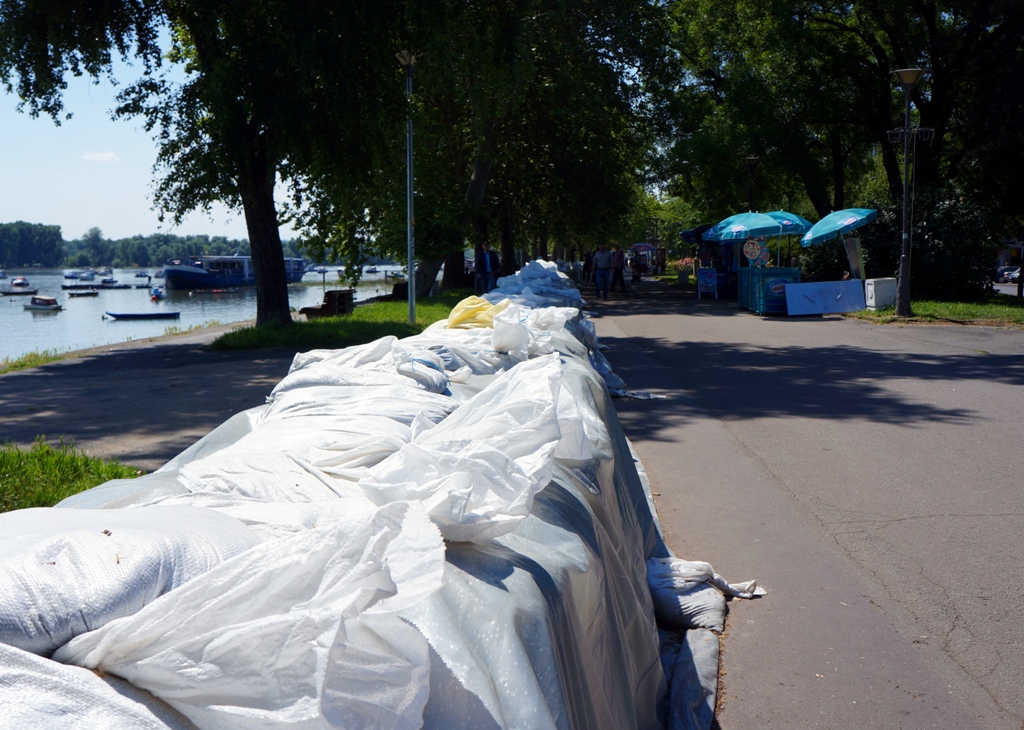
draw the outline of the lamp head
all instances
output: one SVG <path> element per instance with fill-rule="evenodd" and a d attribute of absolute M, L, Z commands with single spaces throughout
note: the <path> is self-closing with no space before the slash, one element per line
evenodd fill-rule
<path fill-rule="evenodd" d="M 401 51 L 395 54 L 396 58 L 403 69 L 410 69 L 416 66 L 416 55 L 408 51 Z"/>
<path fill-rule="evenodd" d="M 894 74 L 898 77 L 899 81 L 905 92 L 912 90 L 920 81 L 924 73 L 922 69 L 918 68 L 908 68 L 904 69 L 895 70 Z"/>

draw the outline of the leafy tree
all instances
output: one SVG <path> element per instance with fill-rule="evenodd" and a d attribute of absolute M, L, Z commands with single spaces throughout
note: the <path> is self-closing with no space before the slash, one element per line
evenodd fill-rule
<path fill-rule="evenodd" d="M 28 223 L 21 221 L 10 223 L 0 224 L 0 266 L 20 266 L 26 264 L 38 263 L 46 267 L 58 266 L 62 259 L 62 248 L 63 240 L 59 226 Z"/>
<path fill-rule="evenodd" d="M 176 220 L 217 200 L 243 210 L 252 250 L 257 296 L 257 322 L 291 322 L 274 192 L 278 177 L 299 178 L 310 163 L 313 150 L 329 146 L 346 154 L 332 154 L 333 162 L 357 158 L 359 138 L 352 134 L 373 122 L 364 105 L 377 101 L 373 80 L 391 53 L 379 39 L 389 36 L 398 3 L 354 0 L 341 4 L 299 4 L 276 0 L 247 5 L 221 0 L 123 0 L 99 5 L 81 0 L 4 0 L 0 6 L 0 74 L 9 90 L 15 87 L 31 113 L 61 117 L 65 74 L 110 75 L 114 56 L 140 59 L 142 77 L 121 93 L 117 116 L 143 116 L 147 129 L 159 132 L 157 204 Z M 169 26 L 173 45 L 168 58 L 185 69 L 184 83 L 160 72 L 159 33 Z"/>
<path fill-rule="evenodd" d="M 915 125 L 936 130 L 933 142 L 918 141 L 915 160 L 915 212 L 928 215 L 927 205 L 957 200 L 973 208 L 1002 212 L 1004 220 L 1020 211 L 1020 198 L 1012 194 L 1008 169 L 1020 158 L 1024 112 L 1020 85 L 1014 79 L 1021 62 L 1024 5 L 1003 0 L 908 3 L 891 0 L 840 0 L 785 2 L 681 0 L 672 4 L 673 48 L 685 69 L 676 96 L 675 129 L 671 139 L 670 188 L 712 221 L 747 206 L 740 203 L 748 176 L 742 158 L 752 155 L 760 159 L 753 184 L 762 211 L 793 200 L 820 216 L 845 206 L 884 207 L 902 204 L 902 150 L 888 141 L 887 131 L 903 126 L 903 93 L 894 82 L 893 69 L 921 66 L 928 74 L 914 91 Z M 944 259 L 915 254 L 915 268 L 927 281 L 946 281 L 933 267 Z M 983 214 L 981 239 L 998 229 L 998 219 Z M 898 246 L 900 233 L 875 224 L 873 230 L 887 232 Z M 974 266 L 970 250 L 961 265 Z"/>

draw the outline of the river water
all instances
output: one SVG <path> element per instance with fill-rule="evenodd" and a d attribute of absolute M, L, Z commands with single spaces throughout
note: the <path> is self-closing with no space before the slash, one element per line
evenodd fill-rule
<path fill-rule="evenodd" d="M 0 289 L 7 291 L 14 276 L 25 276 L 39 295 L 54 296 L 64 309 L 59 312 L 36 312 L 23 309 L 29 296 L 0 296 L 0 360 L 12 360 L 30 353 L 48 351 L 59 353 L 157 336 L 194 327 L 250 321 L 256 318 L 256 296 L 254 287 L 243 287 L 234 292 L 215 294 L 196 294 L 185 291 L 168 291 L 166 299 L 151 302 L 151 287 L 161 284 L 161 279 L 153 278 L 149 287 L 145 277 L 136 277 L 137 269 L 115 269 L 113 274 L 118 284 L 133 287 L 128 289 L 101 289 L 97 297 L 71 297 L 60 286 L 79 282 L 64 279 L 64 269 L 6 269 L 8 279 L 0 279 Z M 326 289 L 350 288 L 347 283 L 339 282 L 337 268 L 331 268 L 325 273 L 306 273 L 302 283 L 288 286 L 290 306 L 295 310 L 320 304 Z M 391 293 L 394 284 L 384 276 L 403 271 L 400 266 L 380 266 L 378 273 L 366 273 L 356 289 L 355 300 L 360 301 Z M 106 312 L 150 312 L 154 311 L 179 311 L 181 316 L 178 320 L 116 321 L 105 317 Z"/>

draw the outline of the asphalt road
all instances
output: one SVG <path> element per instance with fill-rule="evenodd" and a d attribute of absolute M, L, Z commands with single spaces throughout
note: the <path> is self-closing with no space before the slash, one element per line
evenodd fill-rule
<path fill-rule="evenodd" d="M 967 326 L 875 325 L 836 316 L 804 318 L 757 317 L 730 303 L 681 296 L 662 289 L 593 304 L 597 329 L 614 369 L 631 388 L 665 396 L 655 400 L 617 400 L 619 416 L 649 474 L 668 543 L 681 558 L 707 560 L 730 581 L 757 579 L 770 593 L 757 601 L 731 601 L 720 675 L 719 727 L 840 728 L 1021 728 L 1024 723 L 1024 483 L 1020 438 L 1024 430 L 1024 330 Z"/>
<path fill-rule="evenodd" d="M 30 369 L 0 375 L 0 442 L 29 447 L 40 435 L 53 445 L 63 440 L 93 456 L 116 459 L 145 471 L 152 472 L 238 412 L 263 404 L 275 385 L 287 374 L 294 353 L 285 351 L 215 352 L 206 347 L 217 335 L 238 325 L 222 325 L 174 336 L 108 346 L 80 352 L 78 356 Z"/>

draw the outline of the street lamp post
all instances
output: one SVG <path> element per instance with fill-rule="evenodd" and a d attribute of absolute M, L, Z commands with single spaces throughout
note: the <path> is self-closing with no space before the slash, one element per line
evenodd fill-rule
<path fill-rule="evenodd" d="M 749 156 L 745 158 L 749 173 L 748 184 L 748 211 L 753 212 L 753 180 L 754 172 L 760 159 L 756 156 Z"/>
<path fill-rule="evenodd" d="M 406 156 L 407 227 L 407 271 L 408 319 L 409 323 L 414 325 L 416 320 L 415 309 L 414 209 L 413 193 L 414 185 L 413 160 L 413 128 L 411 112 L 411 107 L 407 112 Z M 416 62 L 416 56 L 408 51 L 401 51 L 395 55 L 400 65 L 405 72 L 406 80 L 406 92 L 407 102 L 411 102 L 412 88 L 412 75 Z"/>
<path fill-rule="evenodd" d="M 909 183 L 910 175 L 910 144 L 912 133 L 910 118 L 910 95 L 923 75 L 923 70 L 916 68 L 895 70 L 895 73 L 905 93 L 905 109 L 904 128 L 900 130 L 904 146 L 904 161 L 902 219 L 902 243 L 897 292 L 896 317 L 911 317 L 910 290 L 910 253 Z"/>

